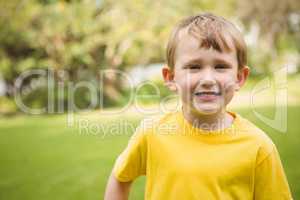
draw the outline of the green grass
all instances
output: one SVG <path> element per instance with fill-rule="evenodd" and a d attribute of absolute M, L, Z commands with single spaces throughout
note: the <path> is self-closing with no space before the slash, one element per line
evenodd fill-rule
<path fill-rule="evenodd" d="M 17 200 L 21 199 L 26 200 L 48 200 L 59 199 L 67 200 L 92 199 L 102 199 L 107 179 L 109 175 L 115 159 L 125 146 L 132 131 L 130 128 L 126 130 L 119 126 L 120 131 L 116 134 L 112 133 L 103 137 L 103 131 L 108 131 L 104 129 L 94 132 L 96 125 L 103 125 L 104 128 L 112 127 L 119 123 L 120 118 L 115 118 L 105 119 L 104 117 L 87 115 L 80 117 L 89 119 L 91 124 L 90 134 L 85 134 L 84 129 L 79 127 L 78 122 L 79 118 L 75 117 L 76 124 L 68 128 L 65 115 L 50 116 L 37 117 L 29 116 L 19 116 L 11 118 L 0 118 L 0 199 L 9 200 Z M 288 108 L 288 133 L 283 134 L 265 125 L 257 119 L 251 111 L 246 109 L 236 110 L 241 114 L 255 123 L 269 134 L 277 146 L 295 199 L 300 196 L 300 170 L 298 169 L 300 164 L 300 147 L 299 132 L 300 106 L 296 106 Z M 131 199 L 143 199 L 143 195 L 145 178 L 140 178 L 135 182 L 131 195 Z M 136 116 L 129 116 L 125 119 L 133 123 L 135 127 L 140 118 Z M 271 107 L 264 107 L 259 110 L 270 116 L 273 112 Z"/>

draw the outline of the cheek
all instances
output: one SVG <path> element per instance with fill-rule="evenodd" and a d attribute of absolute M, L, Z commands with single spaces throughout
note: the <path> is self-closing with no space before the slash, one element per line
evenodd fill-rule
<path fill-rule="evenodd" d="M 222 84 L 222 91 L 223 89 L 226 104 L 230 102 L 234 95 L 236 86 L 236 80 L 234 76 L 227 76 L 227 77 L 223 79 Z"/>
<path fill-rule="evenodd" d="M 174 78 L 175 84 L 176 82 L 177 87 L 179 87 L 181 91 L 183 91 L 184 94 L 186 91 L 190 91 L 193 85 L 193 77 L 190 75 L 182 73 L 177 73 L 179 74 L 175 77 Z"/>
<path fill-rule="evenodd" d="M 230 101 L 233 99 L 234 95 L 234 91 L 231 91 L 227 93 L 226 94 L 224 98 L 224 103 L 226 106 L 229 102 L 230 104 Z"/>
<path fill-rule="evenodd" d="M 236 83 L 237 84 L 235 76 L 229 75 L 223 77 L 218 81 L 220 81 L 222 88 L 222 89 L 225 93 L 225 94 L 229 93 L 233 93 L 236 87 Z"/>
<path fill-rule="evenodd" d="M 191 77 L 184 74 L 180 74 L 183 76 L 180 76 L 174 77 L 174 80 L 177 87 L 177 93 L 180 97 L 183 102 L 189 102 L 192 97 L 193 90 L 194 86 L 193 83 L 193 79 Z"/>

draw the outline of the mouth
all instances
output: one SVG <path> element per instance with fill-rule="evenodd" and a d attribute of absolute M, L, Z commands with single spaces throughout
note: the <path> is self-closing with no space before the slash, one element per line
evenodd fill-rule
<path fill-rule="evenodd" d="M 198 96 L 212 95 L 216 96 L 220 96 L 221 94 L 221 92 L 207 91 L 203 91 L 205 92 L 196 92 L 195 95 Z"/>
<path fill-rule="evenodd" d="M 208 91 L 205 91 L 201 92 L 196 92 L 195 95 L 197 98 L 198 99 L 202 101 L 212 101 L 216 100 L 220 95 L 221 97 L 221 92 Z"/>

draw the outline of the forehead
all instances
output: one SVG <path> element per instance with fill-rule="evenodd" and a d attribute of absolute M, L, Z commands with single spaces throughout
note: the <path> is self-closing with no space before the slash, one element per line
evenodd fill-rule
<path fill-rule="evenodd" d="M 237 65 L 237 59 L 235 47 L 232 40 L 228 35 L 224 34 L 224 37 L 226 41 L 227 49 L 222 48 L 222 51 L 219 51 L 211 47 L 207 48 L 202 47 L 202 42 L 204 41 L 199 38 L 197 38 L 189 33 L 187 28 L 184 28 L 178 32 L 177 45 L 175 53 L 175 66 L 179 64 L 179 65 L 194 59 L 202 59 L 206 60 L 208 59 L 223 60 L 230 63 L 234 65 Z"/>

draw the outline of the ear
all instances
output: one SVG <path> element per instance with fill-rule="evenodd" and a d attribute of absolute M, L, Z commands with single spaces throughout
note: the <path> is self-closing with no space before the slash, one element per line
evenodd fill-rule
<path fill-rule="evenodd" d="M 242 67 L 244 68 L 238 69 L 237 80 L 236 92 L 237 91 L 245 84 L 245 82 L 247 79 L 250 73 L 250 68 L 247 66 Z"/>
<path fill-rule="evenodd" d="M 167 87 L 172 91 L 175 92 L 177 91 L 177 89 L 176 85 L 174 81 L 174 71 L 167 66 L 164 66 L 162 69 L 162 75 L 164 79 L 165 85 Z"/>

